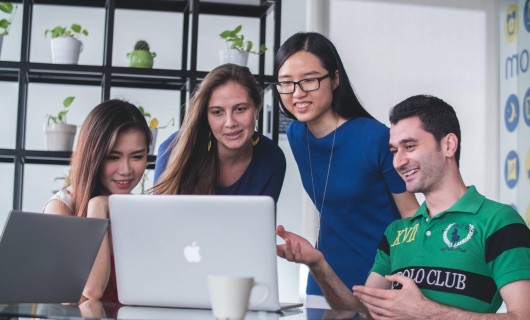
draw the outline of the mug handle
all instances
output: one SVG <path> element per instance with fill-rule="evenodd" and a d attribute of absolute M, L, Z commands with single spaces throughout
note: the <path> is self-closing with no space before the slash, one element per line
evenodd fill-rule
<path fill-rule="evenodd" d="M 266 301 L 269 296 L 270 291 L 269 286 L 263 283 L 258 282 L 254 282 L 253 288 L 257 286 L 260 286 L 265 288 L 267 290 L 263 298 L 257 302 L 252 304 L 250 302 L 249 304 L 249 308 L 253 308 L 261 304 Z"/>

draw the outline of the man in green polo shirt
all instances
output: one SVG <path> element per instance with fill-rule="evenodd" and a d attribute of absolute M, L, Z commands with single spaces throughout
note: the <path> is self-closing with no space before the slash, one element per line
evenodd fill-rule
<path fill-rule="evenodd" d="M 353 286 L 353 292 L 343 284 L 333 271 L 322 254 L 303 238 L 285 230 L 282 226 L 278 226 L 278 234 L 286 243 L 278 246 L 278 255 L 288 260 L 306 264 L 320 285 L 330 306 L 336 309 L 364 310 L 377 319 L 530 319 L 530 231 L 522 218 L 512 207 L 490 200 L 479 194 L 474 186 L 465 186 L 459 171 L 460 141 L 460 126 L 453 108 L 442 100 L 431 96 L 420 95 L 409 98 L 394 107 L 390 115 L 390 149 L 394 155 L 394 166 L 405 181 L 409 192 L 422 192 L 426 200 L 413 216 L 393 222 L 387 229 L 377 251 L 374 265 L 364 286 Z M 504 299 L 508 313 L 495 314 Z"/>

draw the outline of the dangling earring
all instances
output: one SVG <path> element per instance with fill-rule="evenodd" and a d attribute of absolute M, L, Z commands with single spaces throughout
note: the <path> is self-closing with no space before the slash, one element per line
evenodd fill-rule
<path fill-rule="evenodd" d="M 259 135 L 258 134 L 254 134 L 252 138 L 251 137 L 251 142 L 253 146 L 256 146 L 258 143 L 260 139 Z"/>
<path fill-rule="evenodd" d="M 211 132 L 210 130 L 208 139 L 207 148 L 208 152 L 212 151 L 211 150 L 212 144 L 211 136 Z"/>

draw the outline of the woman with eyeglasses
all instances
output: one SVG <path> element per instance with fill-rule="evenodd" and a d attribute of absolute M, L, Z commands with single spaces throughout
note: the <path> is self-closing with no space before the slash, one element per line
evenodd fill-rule
<path fill-rule="evenodd" d="M 386 227 L 395 219 L 413 214 L 418 207 L 415 196 L 407 192 L 403 181 L 392 166 L 393 157 L 388 148 L 389 129 L 370 115 L 362 106 L 354 92 L 336 48 L 327 38 L 317 33 L 296 33 L 283 43 L 276 55 L 274 69 L 277 81 L 276 87 L 283 113 L 294 121 L 287 128 L 287 136 L 301 175 L 303 186 L 318 210 L 318 232 L 316 246 L 323 254 L 334 270 L 347 287 L 364 284 L 373 263 L 377 247 Z M 327 307 L 320 288 L 310 273 L 306 290 L 308 307 Z"/>

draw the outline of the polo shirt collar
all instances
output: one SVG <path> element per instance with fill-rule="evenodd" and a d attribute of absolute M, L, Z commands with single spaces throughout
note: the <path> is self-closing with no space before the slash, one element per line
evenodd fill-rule
<path fill-rule="evenodd" d="M 484 201 L 485 197 L 479 193 L 474 185 L 471 185 L 463 196 L 455 203 L 448 209 L 436 215 L 435 217 L 440 217 L 449 212 L 458 212 L 463 213 L 476 214 Z M 425 200 L 410 220 L 414 220 L 419 217 L 429 217 L 429 215 L 426 204 Z"/>

